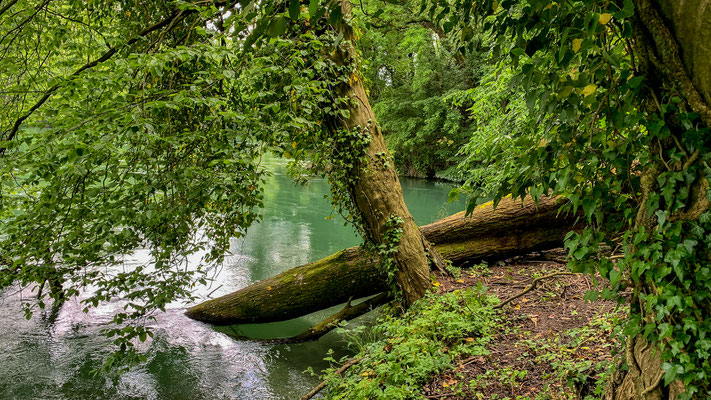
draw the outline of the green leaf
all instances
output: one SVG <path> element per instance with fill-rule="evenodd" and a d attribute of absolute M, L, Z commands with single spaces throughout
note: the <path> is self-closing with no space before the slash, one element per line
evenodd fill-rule
<path fill-rule="evenodd" d="M 336 5 L 331 8 L 331 11 L 328 20 L 331 25 L 338 26 L 341 24 L 343 17 L 342 10 L 340 4 L 341 3 L 336 3 Z"/>
<path fill-rule="evenodd" d="M 596 204 L 594 199 L 588 198 L 584 198 L 582 202 L 582 208 L 584 213 L 588 218 L 588 219 L 592 218 L 592 216 L 596 207 Z"/>
<path fill-rule="evenodd" d="M 610 284 L 614 287 L 620 280 L 622 276 L 622 274 L 618 271 L 614 269 L 610 271 L 609 276 L 610 280 Z"/>
<path fill-rule="evenodd" d="M 318 10 L 319 4 L 319 0 L 310 0 L 309 5 L 309 14 L 311 19 L 315 18 L 315 16 Z"/>
<path fill-rule="evenodd" d="M 300 1 L 298 0 L 291 0 L 289 6 L 289 14 L 290 18 L 294 21 L 298 20 L 298 19 L 300 15 Z"/>
<path fill-rule="evenodd" d="M 285 16 L 280 15 L 272 19 L 267 29 L 267 35 L 273 38 L 283 35 L 287 29 L 287 22 Z"/>
<path fill-rule="evenodd" d="M 644 79 L 645 78 L 641 76 L 637 76 L 628 80 L 627 83 L 630 87 L 635 89 L 639 87 L 640 86 Z"/>

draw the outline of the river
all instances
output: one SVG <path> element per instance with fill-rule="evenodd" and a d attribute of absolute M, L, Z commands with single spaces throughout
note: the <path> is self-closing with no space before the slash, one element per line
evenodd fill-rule
<path fill-rule="evenodd" d="M 286 345 L 233 340 L 230 336 L 205 324 L 184 317 L 185 304 L 174 304 L 150 323 L 155 329 L 155 337 L 140 345 L 149 362 L 118 377 L 97 376 L 91 372 L 99 367 L 110 350 L 110 341 L 99 333 L 121 304 L 120 300 L 105 304 L 85 314 L 79 298 L 68 301 L 53 320 L 45 313 L 37 313 L 29 320 L 25 319 L 20 306 L 21 299 L 31 296 L 30 291 L 18 292 L 16 288 L 0 293 L 0 399 L 85 399 L 98 400 L 151 399 L 180 400 L 217 399 L 296 399 L 318 384 L 318 379 L 303 372 L 310 366 L 318 371 L 328 365 L 323 360 L 330 347 L 339 355 L 347 354 L 344 337 L 333 331 L 316 342 Z M 216 274 L 211 284 L 197 289 L 198 295 L 205 298 L 226 294 L 295 266 L 327 256 L 342 248 L 358 244 L 359 240 L 352 229 L 337 219 L 328 219 L 331 208 L 324 196 L 329 190 L 325 181 L 316 180 L 307 187 L 298 187 L 285 175 L 283 161 L 271 159 L 266 162 L 273 173 L 266 181 L 263 220 L 250 228 L 245 238 L 232 241 L 231 254 Z M 463 203 L 446 204 L 450 184 L 403 178 L 401 182 L 406 202 L 417 223 L 426 224 L 463 209 Z M 234 327 L 239 333 L 254 337 L 283 336 L 298 333 L 327 315 L 329 310 L 287 322 Z M 140 250 L 125 262 L 129 266 L 147 255 L 147 250 Z"/>

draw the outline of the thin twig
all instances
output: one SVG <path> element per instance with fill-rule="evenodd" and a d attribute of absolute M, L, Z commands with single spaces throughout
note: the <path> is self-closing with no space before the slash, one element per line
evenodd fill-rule
<path fill-rule="evenodd" d="M 92 68 L 110 59 L 120 50 L 132 45 L 154 31 L 168 27 L 172 27 L 176 19 L 183 16 L 197 12 L 197 10 L 189 10 L 185 11 L 176 11 L 168 17 L 161 21 L 144 29 L 134 37 L 123 44 L 111 48 L 97 59 L 84 65 L 76 70 L 65 79 L 73 78 L 79 75 L 84 71 Z M 47 89 L 42 97 L 24 114 L 15 120 L 15 122 L 4 140 L 9 141 L 13 140 L 22 123 L 28 118 L 48 100 L 63 84 L 60 82 Z M 0 147 L 0 156 L 5 152 L 6 147 Z M 216 2 L 217 5 L 225 2 Z"/>
<path fill-rule="evenodd" d="M 0 15 L 4 14 L 7 10 L 13 6 L 19 0 L 11 0 L 11 1 L 1 8 L 0 9 Z"/>
<path fill-rule="evenodd" d="M 318 385 L 308 393 L 301 398 L 301 400 L 308 400 L 315 396 L 319 392 L 327 385 L 325 380 Z M 351 359 L 335 372 L 336 375 L 339 375 L 346 371 L 347 369 L 361 361 L 364 358 L 362 357 L 355 359 Z"/>
<path fill-rule="evenodd" d="M 530 286 L 521 292 L 498 304 L 493 307 L 495 309 L 499 309 L 514 300 L 518 298 L 535 289 L 538 283 L 546 279 L 558 276 L 572 275 L 576 275 L 575 273 L 567 272 L 558 272 L 550 274 L 534 279 Z"/>

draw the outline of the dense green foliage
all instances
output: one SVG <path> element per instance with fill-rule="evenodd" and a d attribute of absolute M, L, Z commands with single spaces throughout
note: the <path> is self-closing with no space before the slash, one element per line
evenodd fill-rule
<path fill-rule="evenodd" d="M 601 291 L 605 297 L 617 298 L 631 289 L 634 298 L 625 331 L 631 339 L 640 335 L 662 347 L 666 385 L 677 378 L 685 384 L 685 398 L 711 396 L 711 343 L 707 337 L 711 331 L 711 270 L 709 266 L 711 219 L 707 210 L 695 215 L 687 212 L 703 203 L 708 194 L 705 183 L 711 176 L 708 160 L 709 130 L 673 85 L 663 85 L 650 68 L 639 23 L 635 18 L 635 5 L 631 0 L 606 2 L 588 1 L 553 3 L 544 0 L 456 2 L 453 8 L 448 2 L 423 2 L 423 9 L 445 29 L 459 33 L 462 49 L 471 49 L 472 32 L 480 29 L 497 36 L 491 54 L 513 61 L 514 73 L 513 81 L 524 94 L 527 105 L 544 135 L 523 136 L 512 142 L 514 158 L 488 157 L 494 167 L 507 171 L 507 177 L 498 185 L 497 198 L 510 194 L 514 196 L 556 194 L 569 198 L 571 211 L 582 210 L 588 224 L 582 232 L 569 234 L 567 245 L 573 270 L 598 273 L 611 282 L 611 288 Z M 605 247 L 624 250 L 624 258 L 616 264 L 604 254 Z M 478 187 L 471 187 L 473 195 L 484 194 Z"/>
<path fill-rule="evenodd" d="M 348 172 L 355 167 L 369 138 L 360 131 L 341 131 L 337 121 L 347 116 L 346 101 L 337 94 L 337 87 L 353 79 L 353 63 L 335 61 L 333 56 L 347 45 L 336 26 L 341 22 L 340 5 L 314 5 L 311 9 L 241 7 L 228 11 L 220 6 L 157 2 L 141 6 L 121 1 L 89 5 L 72 2 L 45 2 L 36 8 L 28 2 L 18 1 L 0 12 L 3 51 L 0 55 L 0 80 L 7 83 L 2 98 L 0 157 L 0 238 L 0 290 L 13 284 L 34 285 L 39 301 L 25 301 L 28 319 L 35 305 L 43 309 L 49 296 L 57 303 L 85 291 L 85 310 L 118 297 L 127 301 L 124 311 L 112 317 L 116 327 L 106 331 L 123 351 L 150 335 L 141 321 L 169 303 L 190 297 L 193 285 L 205 282 L 207 269 L 220 263 L 227 252 L 230 237 L 238 237 L 260 216 L 262 171 L 259 160 L 268 151 L 294 160 L 294 174 L 326 174 L 332 184 L 334 206 L 357 220 L 346 191 Z M 150 257 L 141 265 L 126 268 L 123 260 L 138 248 L 150 249 Z M 202 259 L 198 267 L 187 267 L 190 256 Z M 243 30 L 256 23 L 249 35 Z"/>
<path fill-rule="evenodd" d="M 472 126 L 472 132 L 466 144 L 459 149 L 461 160 L 456 167 L 465 181 L 463 187 L 465 192 L 474 191 L 477 197 L 488 198 L 499 192 L 506 179 L 513 175 L 520 167 L 517 160 L 524 150 L 529 148 L 539 141 L 543 132 L 536 123 L 535 119 L 527 109 L 523 92 L 511 83 L 512 71 L 504 64 L 500 69 L 490 68 L 489 72 L 476 87 L 450 95 L 447 101 L 459 106 L 470 104 L 468 110 Z M 470 203 L 470 207 L 476 204 L 475 200 Z M 497 168 L 492 168 L 493 163 Z"/>
<path fill-rule="evenodd" d="M 425 18 L 417 14 L 415 1 L 395 4 L 378 1 L 368 1 L 363 4 L 363 8 L 355 8 L 358 23 L 363 27 L 363 35 L 358 43 L 365 63 L 363 73 L 369 88 L 369 95 L 374 111 L 399 170 L 408 175 L 460 179 L 455 167 L 459 150 L 472 132 L 467 116 L 466 106 L 455 107 L 445 99 L 451 94 L 471 88 L 480 80 L 486 67 L 479 52 L 464 57 L 457 52 L 450 38 Z"/>
<path fill-rule="evenodd" d="M 327 398 L 352 400 L 361 399 L 418 399 L 422 397 L 420 386 L 435 374 L 451 366 L 457 357 L 488 354 L 485 348 L 497 323 L 497 316 L 491 306 L 499 301 L 495 297 L 487 296 L 483 288 L 452 291 L 442 295 L 430 294 L 416 303 L 402 315 L 385 314 L 372 329 L 372 337 L 364 342 L 354 341 L 360 345 L 358 357 L 363 357 L 362 361 L 347 371 L 342 378 L 329 371 L 325 372 L 329 390 Z"/>
<path fill-rule="evenodd" d="M 709 128 L 674 83 L 659 76 L 645 47 L 647 40 L 633 0 L 551 2 L 544 0 L 423 1 L 417 24 L 406 19 L 415 13 L 385 14 L 383 3 L 365 5 L 363 50 L 370 62 L 361 76 L 342 32 L 340 3 L 267 1 L 263 3 L 105 2 L 46 1 L 39 4 L 18 0 L 0 6 L 0 235 L 0 288 L 36 283 L 41 308 L 48 296 L 60 301 L 89 287 L 96 288 L 86 307 L 117 297 L 128 299 L 126 311 L 113 317 L 122 349 L 151 334 L 135 322 L 173 301 L 190 296 L 190 288 L 203 279 L 204 269 L 185 269 L 187 256 L 201 256 L 205 266 L 219 264 L 233 238 L 259 218 L 261 170 L 258 157 L 268 151 L 294 159 L 293 173 L 328 175 L 337 209 L 358 225 L 359 216 L 349 199 L 352 171 L 362 158 L 368 138 L 361 130 L 344 131 L 338 123 L 348 116 L 342 86 L 364 76 L 371 85 L 377 113 L 401 164 L 432 174 L 446 167 L 472 132 L 459 157 L 469 174 L 467 190 L 473 195 L 517 196 L 558 194 L 570 199 L 568 210 L 583 213 L 588 226 L 567 236 L 572 269 L 598 274 L 611 282 L 601 295 L 626 302 L 625 293 L 632 292 L 631 312 L 625 327 L 630 341 L 640 336 L 661 347 L 666 384 L 678 379 L 685 385 L 685 397 L 711 397 L 711 268 L 711 214 L 708 210 Z M 141 246 L 151 249 L 151 261 L 130 270 L 107 269 Z M 485 54 L 505 64 L 497 68 L 471 66 Z M 606 256 L 605 249 L 624 251 L 618 263 Z M 380 23 L 390 24 L 395 30 L 372 29 Z M 435 359 L 427 371 L 441 366 Z"/>

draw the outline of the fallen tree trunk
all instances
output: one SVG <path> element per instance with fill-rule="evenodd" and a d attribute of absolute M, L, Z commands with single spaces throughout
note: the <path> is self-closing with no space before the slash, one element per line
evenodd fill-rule
<path fill-rule="evenodd" d="M 329 332 L 336 327 L 343 321 L 348 321 L 364 314 L 376 308 L 381 305 L 386 303 L 391 299 L 387 293 L 383 292 L 374 297 L 353 306 L 350 299 L 342 310 L 328 317 L 319 323 L 300 334 L 292 337 L 287 340 L 290 342 L 299 342 L 315 340 Z"/>
<path fill-rule="evenodd" d="M 185 313 L 190 318 L 217 325 L 272 322 L 290 319 L 346 302 L 350 299 L 368 296 L 385 291 L 385 278 L 376 260 L 358 247 L 352 247 L 320 260 L 291 269 L 227 295 L 196 305 Z M 452 261 L 455 265 L 467 261 L 494 260 L 545 249 L 561 246 L 565 235 L 573 226 L 576 219 L 568 215 L 557 215 L 563 200 L 556 198 L 542 198 L 537 205 L 529 198 L 523 202 L 506 198 L 501 201 L 496 209 L 489 203 L 479 206 L 471 216 L 466 218 L 462 212 L 420 228 L 424 236 L 444 258 Z"/>

